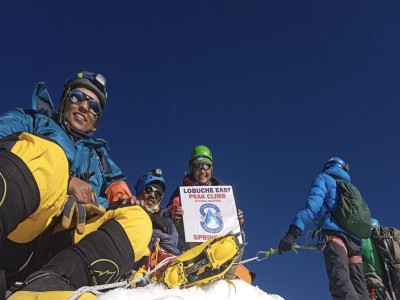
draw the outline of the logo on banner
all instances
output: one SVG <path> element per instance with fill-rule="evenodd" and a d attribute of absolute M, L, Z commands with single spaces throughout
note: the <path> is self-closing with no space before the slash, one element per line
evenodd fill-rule
<path fill-rule="evenodd" d="M 201 205 L 199 209 L 201 216 L 201 220 L 200 224 L 202 228 L 206 231 L 210 233 L 219 233 L 223 228 L 223 221 L 221 217 L 221 213 L 219 207 L 215 205 L 210 203 L 208 203 Z"/>

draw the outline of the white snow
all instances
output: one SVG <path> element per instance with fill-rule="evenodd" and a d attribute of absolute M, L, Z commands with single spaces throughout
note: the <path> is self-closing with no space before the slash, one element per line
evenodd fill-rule
<path fill-rule="evenodd" d="M 232 280 L 233 285 L 224 280 L 220 280 L 213 283 L 201 286 L 197 286 L 186 289 L 178 289 L 180 288 L 168 289 L 164 284 L 154 283 L 141 288 L 131 289 L 116 289 L 108 292 L 98 297 L 99 300 L 120 300 L 129 299 L 152 300 L 213 300 L 217 299 L 230 300 L 285 300 L 278 295 L 272 295 L 267 293 L 255 286 L 252 286 L 241 280 Z"/>

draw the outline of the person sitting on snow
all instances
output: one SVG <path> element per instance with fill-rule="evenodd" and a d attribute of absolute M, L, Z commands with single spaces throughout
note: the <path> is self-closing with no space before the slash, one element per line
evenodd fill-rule
<path fill-rule="evenodd" d="M 11 110 L 0 117 L 0 193 L 1 197 L 0 210 L 0 235 L 1 239 L 0 268 L 0 284 L 23 280 L 29 275 L 18 292 L 10 297 L 35 297 L 36 292 L 50 290 L 55 293 L 54 300 L 60 291 L 73 290 L 83 286 L 114 282 L 129 270 L 133 269 L 149 255 L 148 245 L 152 234 L 150 217 L 140 206 L 127 205 L 106 211 L 107 202 L 120 198 L 125 204 L 133 200 L 132 194 L 124 181 L 125 177 L 119 168 L 109 157 L 106 141 L 93 137 L 105 107 L 108 96 L 106 90 L 106 80 L 102 75 L 89 72 L 81 72 L 65 83 L 58 110 L 55 110 L 44 83 L 39 83 L 33 93 L 32 109 L 17 109 Z M 48 261 L 47 256 L 47 246 L 56 225 L 58 230 L 74 227 L 76 231 L 62 250 Z M 46 262 L 45 266 L 37 272 L 31 273 L 41 267 Z"/>
<path fill-rule="evenodd" d="M 159 245 L 163 250 L 176 256 L 182 253 L 182 250 L 178 248 L 179 235 L 173 222 L 169 215 L 168 211 L 160 206 L 160 204 L 165 193 L 166 185 L 164 178 L 163 178 L 161 169 L 156 169 L 141 175 L 135 186 L 136 195 L 139 205 L 149 214 L 153 227 L 153 232 L 152 237 L 154 241 L 159 240 Z"/>

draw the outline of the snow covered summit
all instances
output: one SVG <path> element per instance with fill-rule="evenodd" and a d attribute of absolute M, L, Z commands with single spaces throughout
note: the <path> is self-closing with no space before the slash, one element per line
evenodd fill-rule
<path fill-rule="evenodd" d="M 249 285 L 249 284 L 241 280 L 233 280 L 233 285 L 224 280 L 220 280 L 213 283 L 201 286 L 197 286 L 186 289 L 173 288 L 175 289 L 168 289 L 165 285 L 157 283 L 140 288 L 132 289 L 118 289 L 110 291 L 99 297 L 99 300 L 118 300 L 129 299 L 152 300 L 213 300 L 217 299 L 230 300 L 241 300 L 245 299 L 252 300 L 283 300 L 283 298 L 278 295 L 272 295 L 268 294 L 257 287 Z"/>

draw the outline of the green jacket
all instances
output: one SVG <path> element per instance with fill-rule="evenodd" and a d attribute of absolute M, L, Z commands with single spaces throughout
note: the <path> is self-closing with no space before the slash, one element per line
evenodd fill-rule
<path fill-rule="evenodd" d="M 361 256 L 362 254 L 364 272 L 367 283 L 368 288 L 384 288 L 382 277 L 384 276 L 381 258 L 380 257 L 372 238 L 364 239 L 361 248 Z"/>

